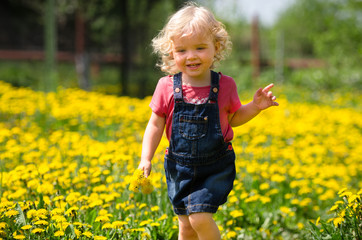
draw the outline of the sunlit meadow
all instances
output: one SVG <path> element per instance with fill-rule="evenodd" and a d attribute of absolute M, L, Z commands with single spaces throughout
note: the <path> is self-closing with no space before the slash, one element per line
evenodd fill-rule
<path fill-rule="evenodd" d="M 150 97 L 142 100 L 126 97 L 119 97 L 73 89 L 60 89 L 55 93 L 42 93 L 23 88 L 15 88 L 0 81 L 0 165 L 1 169 L 0 184 L 0 239 L 177 239 L 177 220 L 168 200 L 163 167 L 163 154 L 168 142 L 163 138 L 153 161 L 153 170 L 147 181 L 147 187 L 134 187 L 134 174 L 139 161 L 143 133 L 151 112 L 148 106 Z M 345 106 L 351 96 L 337 94 L 332 96 L 320 96 L 322 104 L 303 102 L 289 102 L 282 95 L 278 101 L 281 106 L 266 111 L 245 125 L 235 129 L 234 148 L 236 152 L 237 177 L 227 203 L 221 207 L 215 217 L 224 239 L 310 239 L 312 226 L 315 232 L 326 231 L 321 225 L 323 219 L 337 229 L 347 218 L 333 214 L 339 206 L 336 202 L 341 196 L 360 203 L 362 183 L 362 149 L 360 145 L 362 137 L 362 97 L 353 100 L 354 106 Z"/>

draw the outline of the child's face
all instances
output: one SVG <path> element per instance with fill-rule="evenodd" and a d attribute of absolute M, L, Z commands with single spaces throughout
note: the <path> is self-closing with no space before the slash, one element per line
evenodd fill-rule
<path fill-rule="evenodd" d="M 179 70 L 187 77 L 197 80 L 204 80 L 210 76 L 209 70 L 213 63 L 215 54 L 217 50 L 217 43 L 215 46 L 213 39 L 210 37 L 205 37 L 200 34 L 196 35 L 178 38 L 174 38 L 173 41 L 172 55 Z"/>

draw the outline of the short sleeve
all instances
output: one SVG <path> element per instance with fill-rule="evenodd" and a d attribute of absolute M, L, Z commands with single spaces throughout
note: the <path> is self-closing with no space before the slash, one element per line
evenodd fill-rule
<path fill-rule="evenodd" d="M 227 110 L 229 114 L 236 112 L 242 105 L 240 101 L 238 93 L 236 84 L 233 78 L 223 75 L 224 76 L 223 80 L 224 85 L 224 89 L 226 89 L 226 96 L 228 99 L 226 106 L 227 104 Z"/>
<path fill-rule="evenodd" d="M 170 78 L 168 77 L 162 77 L 158 82 L 156 87 L 151 101 L 150 106 L 153 112 L 160 116 L 165 117 L 167 116 L 170 98 Z M 171 88 L 172 90 L 172 81 L 171 83 Z M 171 95 L 172 95 L 172 91 L 171 90 Z"/>

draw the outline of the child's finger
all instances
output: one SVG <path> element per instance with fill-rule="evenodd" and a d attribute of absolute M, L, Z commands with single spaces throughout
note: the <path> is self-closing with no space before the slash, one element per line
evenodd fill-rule
<path fill-rule="evenodd" d="M 263 89 L 263 92 L 268 93 L 266 92 L 270 92 L 268 91 L 275 85 L 272 83 L 270 84 Z"/>
<path fill-rule="evenodd" d="M 263 91 L 263 89 L 261 88 L 259 88 L 256 93 L 257 95 L 261 95 Z"/>

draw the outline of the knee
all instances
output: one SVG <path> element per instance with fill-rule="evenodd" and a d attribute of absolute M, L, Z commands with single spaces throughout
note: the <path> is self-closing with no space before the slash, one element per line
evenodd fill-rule
<path fill-rule="evenodd" d="M 181 225 L 179 229 L 180 239 L 182 236 L 182 239 L 192 239 L 197 238 L 197 234 L 193 228 L 192 229 L 191 225 L 186 225 L 188 226 L 182 226 L 181 228 Z"/>
<path fill-rule="evenodd" d="M 192 226 L 186 216 L 186 219 L 179 219 L 179 229 L 180 239 L 197 239 L 197 234 L 193 228 L 192 227 Z"/>
<path fill-rule="evenodd" d="M 210 213 L 194 213 L 189 216 L 189 219 L 191 227 L 195 230 L 198 231 L 206 229 L 208 229 L 213 222 L 212 214 Z"/>

